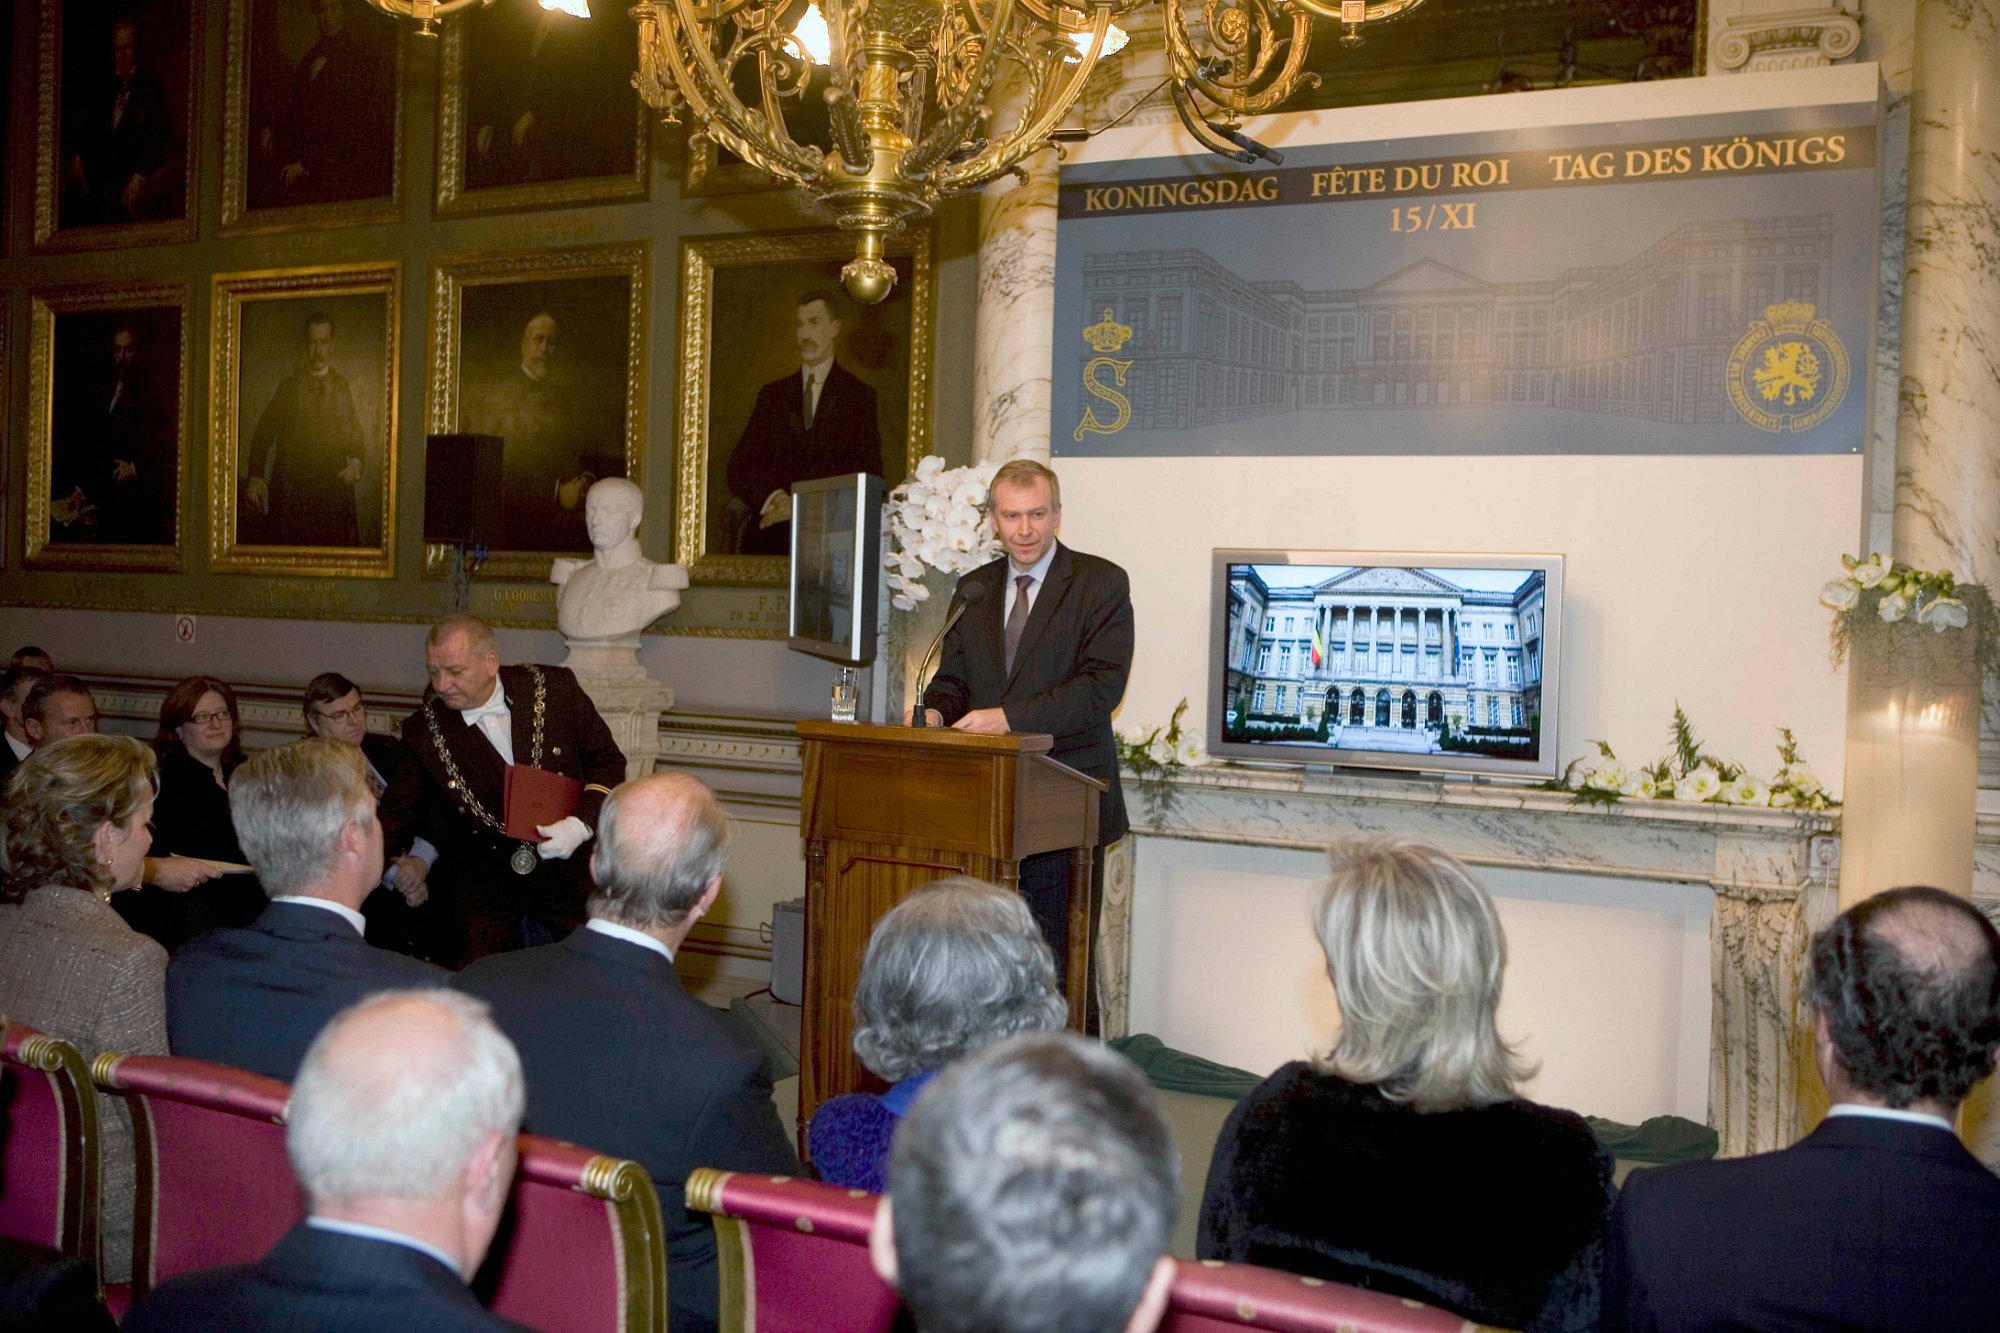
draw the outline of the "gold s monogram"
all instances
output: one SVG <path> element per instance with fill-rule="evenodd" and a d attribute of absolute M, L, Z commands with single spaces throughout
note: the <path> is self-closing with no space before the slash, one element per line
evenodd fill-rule
<path fill-rule="evenodd" d="M 1079 443 L 1087 433 L 1115 434 L 1125 428 L 1131 417 L 1130 402 L 1118 389 L 1124 386 L 1127 372 L 1133 364 L 1131 360 L 1120 361 L 1107 356 L 1098 356 L 1087 363 L 1083 372 L 1083 383 L 1086 390 L 1097 398 L 1110 405 L 1115 415 L 1109 423 L 1099 419 L 1092 406 L 1086 405 L 1083 416 L 1072 438 Z M 1109 367 L 1112 371 L 1117 389 L 1098 379 L 1098 370 Z"/>

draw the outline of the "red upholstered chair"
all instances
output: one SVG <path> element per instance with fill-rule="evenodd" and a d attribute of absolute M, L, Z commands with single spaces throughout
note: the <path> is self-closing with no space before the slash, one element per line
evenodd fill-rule
<path fill-rule="evenodd" d="M 1424 1304 L 1320 1279 L 1301 1277 L 1255 1266 L 1204 1261 L 1200 1263 L 1179 1263 L 1161 1333 L 1221 1333 L 1225 1330 L 1259 1329 L 1294 1333 L 1474 1333 L 1479 1327 L 1461 1317 Z"/>
<path fill-rule="evenodd" d="M 879 1201 L 873 1194 L 790 1177 L 741 1174 L 704 1169 L 693 1172 L 686 1184 L 688 1207 L 713 1214 L 719 1252 L 721 1329 L 727 1333 L 884 1333 L 896 1327 L 901 1303 L 870 1265 L 866 1239 Z"/>
<path fill-rule="evenodd" d="M 8 1025 L 0 1049 L 0 1236 L 34 1243 L 98 1263 L 99 1142 L 97 1101 L 86 1067 L 74 1046 L 24 1025 Z"/>
<path fill-rule="evenodd" d="M 283 1125 L 289 1087 L 275 1080 L 201 1060 L 106 1053 L 93 1062 L 91 1071 L 101 1093 L 126 1099 L 133 1123 L 137 1172 L 132 1301 L 143 1297 L 155 1284 L 189 1271 L 256 1261 L 304 1214 L 304 1204 L 286 1154 Z"/>
<path fill-rule="evenodd" d="M 548 1333 L 660 1333 L 667 1328 L 668 1310 L 664 1228 L 655 1187 L 641 1166 L 538 1136 L 523 1133 L 510 1211 L 474 1287 L 495 1314 Z"/>

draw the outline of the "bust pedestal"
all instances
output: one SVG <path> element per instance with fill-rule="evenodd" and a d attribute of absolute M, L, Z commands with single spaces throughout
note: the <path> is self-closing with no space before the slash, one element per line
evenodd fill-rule
<path fill-rule="evenodd" d="M 569 651 L 562 665 L 571 670 L 611 731 L 627 761 L 627 781 L 652 773 L 662 749 L 659 737 L 660 719 L 674 705 L 673 691 L 648 675 L 637 660 L 639 634 L 608 640 L 566 639 Z"/>

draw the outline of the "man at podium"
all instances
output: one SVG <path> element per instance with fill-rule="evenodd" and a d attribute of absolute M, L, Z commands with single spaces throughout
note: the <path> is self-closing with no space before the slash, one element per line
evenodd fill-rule
<path fill-rule="evenodd" d="M 1101 847 L 1121 839 L 1128 827 L 1119 779 L 1112 714 L 1127 687 L 1135 630 L 1127 574 L 1111 561 L 1072 550 L 1057 541 L 1061 520 L 1060 483 L 1054 471 L 1032 459 L 1014 459 L 996 472 L 989 490 L 989 516 L 1006 554 L 962 577 L 956 599 L 971 585 L 984 590 L 944 639 L 937 674 L 922 699 L 934 722 L 974 733 L 1032 732 L 1052 735 L 1050 757 L 1108 785 L 1100 810 L 1100 853 L 1092 863 L 1086 1029 L 1097 1031 L 1095 939 L 1103 869 Z M 1066 958 L 1068 855 L 1058 851 L 1022 861 L 1019 887 L 1059 960 Z"/>

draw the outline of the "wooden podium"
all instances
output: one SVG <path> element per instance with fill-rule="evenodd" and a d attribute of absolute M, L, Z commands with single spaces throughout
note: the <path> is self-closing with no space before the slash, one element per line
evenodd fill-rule
<path fill-rule="evenodd" d="M 807 904 L 798 1124 L 802 1142 L 813 1110 L 823 1099 L 880 1084 L 863 1069 L 851 1048 L 852 1000 L 870 932 L 883 914 L 923 883 L 965 873 L 1014 889 L 1023 857 L 1067 849 L 1071 851 L 1068 958 L 1060 961 L 1072 1027 L 1082 1030 L 1087 969 L 1089 886 L 1104 784 L 1047 757 L 1053 738 L 1044 734 L 973 735 L 948 729 L 801 721 L 797 727 L 803 746 L 802 832 L 807 866 Z"/>

